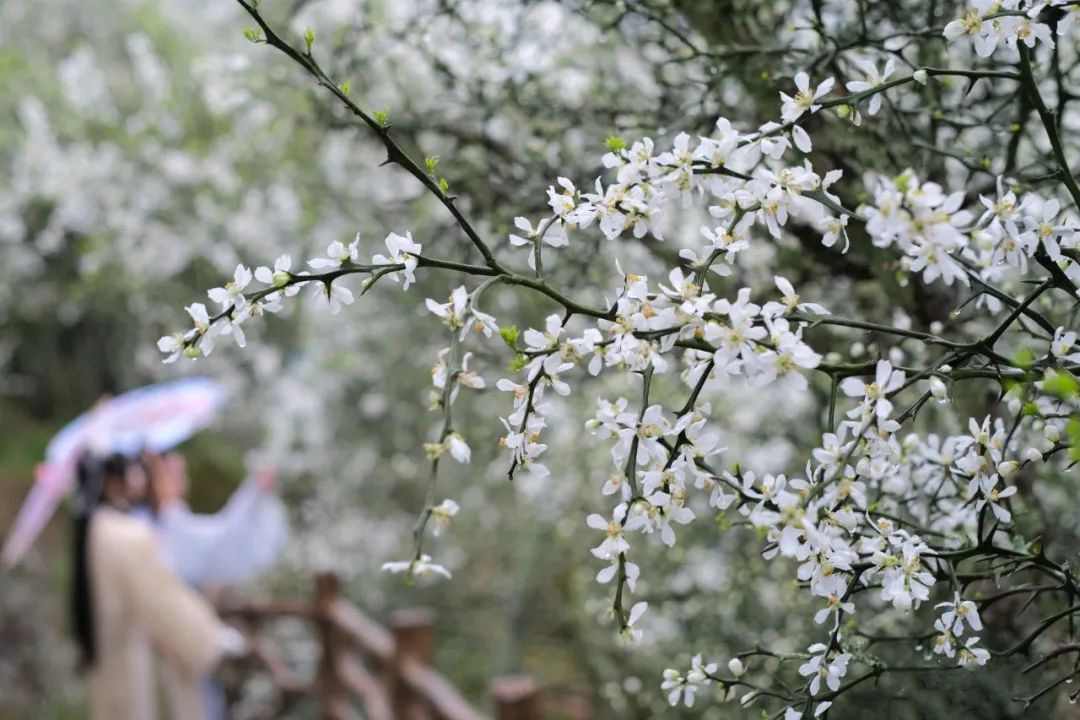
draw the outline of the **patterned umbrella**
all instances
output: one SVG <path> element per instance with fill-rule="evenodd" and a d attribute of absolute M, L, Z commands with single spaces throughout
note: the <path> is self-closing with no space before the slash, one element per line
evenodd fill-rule
<path fill-rule="evenodd" d="M 163 452 L 182 442 L 209 424 L 223 405 L 226 396 L 220 384 L 210 378 L 186 378 L 140 388 L 102 402 L 67 425 L 52 439 L 46 449 L 46 460 L 35 469 L 35 482 L 21 508 L 0 552 L 0 562 L 9 567 L 18 562 L 44 527 L 60 502 L 72 490 L 78 458 L 85 450 L 101 455 L 117 453 L 133 456 L 143 450 Z"/>

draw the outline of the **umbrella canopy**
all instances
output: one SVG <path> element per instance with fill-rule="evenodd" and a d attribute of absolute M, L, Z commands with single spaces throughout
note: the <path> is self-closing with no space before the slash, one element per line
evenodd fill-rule
<path fill-rule="evenodd" d="M 197 377 L 166 382 L 137 389 L 100 403 L 64 427 L 47 445 L 45 462 L 36 467 L 34 484 L 22 506 L 0 552 L 0 562 L 10 567 L 18 562 L 44 527 L 59 503 L 73 488 L 77 462 L 84 450 L 101 455 L 117 453 L 133 456 L 142 451 L 163 452 L 182 442 L 209 424 L 223 406 L 225 394 L 221 385 L 212 379 Z"/>

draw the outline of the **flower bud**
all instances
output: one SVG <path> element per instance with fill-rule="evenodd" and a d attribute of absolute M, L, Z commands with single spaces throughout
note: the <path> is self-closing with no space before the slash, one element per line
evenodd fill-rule
<path fill-rule="evenodd" d="M 850 354 L 853 358 L 857 358 L 861 356 L 865 353 L 865 346 L 860 342 L 856 342 L 851 345 Z"/>
<path fill-rule="evenodd" d="M 1037 449 L 1032 447 L 1027 449 L 1024 453 L 1025 459 L 1032 463 L 1037 463 L 1042 461 L 1043 457 L 1041 452 Z"/>
<path fill-rule="evenodd" d="M 292 277 L 290 273 L 286 271 L 277 271 L 272 274 L 271 279 L 274 286 L 279 288 L 283 287 L 289 283 Z"/>
<path fill-rule="evenodd" d="M 948 388 L 942 379 L 936 376 L 931 376 L 929 380 L 930 391 L 933 397 L 940 402 L 945 402 L 948 398 Z"/>
<path fill-rule="evenodd" d="M 758 696 L 758 691 L 753 690 L 743 695 L 739 700 L 740 704 L 744 707 L 749 706 Z"/>
<path fill-rule="evenodd" d="M 926 85 L 928 81 L 928 76 L 927 72 L 923 69 L 919 69 L 914 72 L 912 76 L 915 81 L 922 85 Z"/>
<path fill-rule="evenodd" d="M 199 348 L 194 345 L 189 345 L 184 349 L 183 353 L 185 357 L 192 359 L 198 358 L 200 354 Z"/>
<path fill-rule="evenodd" d="M 1000 463 L 997 467 L 997 471 L 1003 478 L 1007 478 L 1013 475 L 1019 468 L 1019 462 L 1011 460 Z"/>
<path fill-rule="evenodd" d="M 1013 415 L 1017 415 L 1021 410 L 1023 405 L 1021 399 L 1014 397 L 1009 399 L 1007 406 L 1009 413 Z"/>
<path fill-rule="evenodd" d="M 931 334 L 935 335 L 939 335 L 943 332 L 944 328 L 943 324 L 939 321 L 936 320 L 930 323 L 929 329 Z"/>
<path fill-rule="evenodd" d="M 745 673 L 745 668 L 742 662 L 739 658 L 732 658 L 728 664 L 728 670 L 736 678 L 741 676 Z"/>
<path fill-rule="evenodd" d="M 1060 430 L 1055 424 L 1047 423 L 1043 429 L 1043 433 L 1047 440 L 1053 443 L 1057 443 L 1060 439 Z"/>

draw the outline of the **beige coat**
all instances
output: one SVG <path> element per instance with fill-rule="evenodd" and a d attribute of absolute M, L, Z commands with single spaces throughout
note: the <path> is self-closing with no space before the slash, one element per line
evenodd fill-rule
<path fill-rule="evenodd" d="M 222 634 L 227 631 L 210 605 L 163 562 L 152 529 L 140 520 L 103 507 L 94 513 L 89 530 L 88 551 L 95 624 L 95 661 L 90 673 L 91 720 L 154 720 L 158 719 L 153 655 L 156 650 L 165 676 L 172 720 L 201 720 L 205 717 L 197 680 L 215 666 L 222 653 Z"/>

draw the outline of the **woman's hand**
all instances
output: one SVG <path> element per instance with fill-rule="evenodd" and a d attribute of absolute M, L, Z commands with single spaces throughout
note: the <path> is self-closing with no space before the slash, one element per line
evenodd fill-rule
<path fill-rule="evenodd" d="M 262 467 L 255 471 L 253 476 L 253 480 L 260 491 L 269 493 L 276 489 L 276 469 L 272 467 Z"/>
<path fill-rule="evenodd" d="M 153 455 L 147 454 L 144 459 L 154 491 L 154 495 L 159 509 L 167 507 L 171 504 L 183 500 L 186 494 L 187 484 L 183 465 L 170 456 Z"/>

